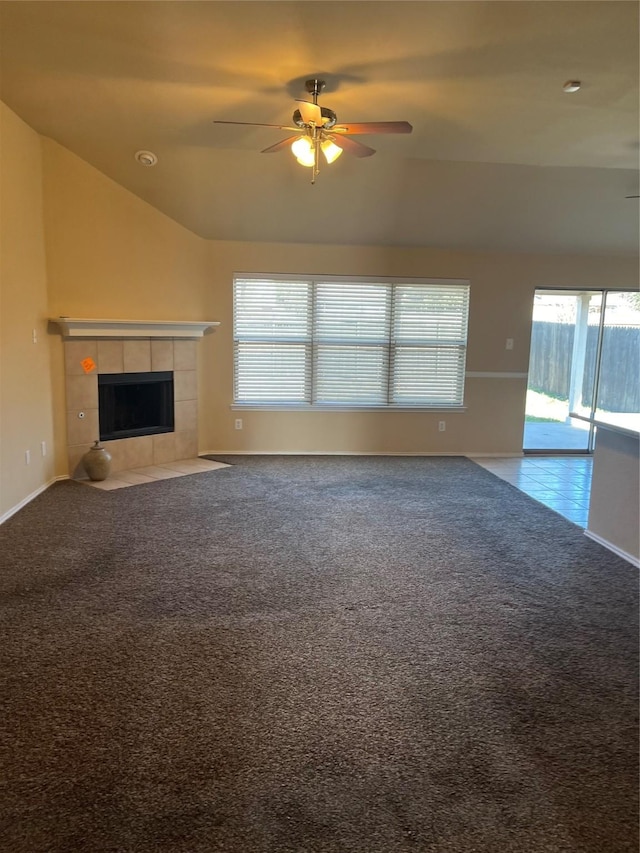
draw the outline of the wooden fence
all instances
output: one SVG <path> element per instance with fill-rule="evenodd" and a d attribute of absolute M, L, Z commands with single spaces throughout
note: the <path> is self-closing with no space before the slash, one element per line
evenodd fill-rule
<path fill-rule="evenodd" d="M 617 326 L 604 328 L 598 407 L 607 411 L 626 412 L 640 412 L 640 327 Z M 575 327 L 571 323 L 533 322 L 531 356 L 529 371 L 529 388 L 551 396 L 568 399 Z M 589 326 L 587 336 L 585 370 L 589 378 L 583 387 L 583 406 L 590 406 L 593 389 L 593 377 L 596 355 L 598 326 Z"/>

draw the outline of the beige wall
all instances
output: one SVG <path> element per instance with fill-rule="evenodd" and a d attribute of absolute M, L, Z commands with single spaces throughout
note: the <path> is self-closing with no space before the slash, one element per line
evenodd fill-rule
<path fill-rule="evenodd" d="M 213 242 L 209 243 L 211 278 L 208 313 L 222 323 L 214 339 L 204 340 L 200 401 L 200 450 L 242 452 L 489 453 L 521 453 L 527 378 L 467 378 L 464 412 L 324 412 L 320 413 L 232 410 L 232 273 L 245 272 L 459 278 L 471 280 L 468 372 L 527 374 L 533 298 L 535 287 L 582 288 L 609 286 L 637 287 L 637 263 L 636 259 L 467 253 L 438 250 L 365 247 L 258 244 Z M 233 429 L 236 417 L 243 419 L 243 431 Z M 514 338 L 514 350 L 505 350 L 506 338 Z M 438 432 L 438 420 L 446 420 L 446 432 Z"/>
<path fill-rule="evenodd" d="M 615 550 L 636 564 L 640 566 L 640 532 L 638 522 L 640 515 L 639 497 L 640 493 L 640 445 L 637 433 L 633 435 L 606 428 L 598 427 L 594 457 L 592 483 L 590 493 L 589 517 L 587 529 L 588 534 Z"/>
<path fill-rule="evenodd" d="M 52 479 L 54 452 L 52 417 L 49 339 L 46 333 L 48 312 L 42 201 L 42 138 L 0 102 L 0 518 Z M 42 455 L 41 444 L 46 442 L 47 456 Z M 25 453 L 30 450 L 30 465 L 25 463 Z M 37 343 L 32 342 L 35 328 Z"/>
<path fill-rule="evenodd" d="M 45 171 L 45 220 L 51 315 L 56 316 L 174 320 L 200 319 L 206 309 L 207 259 L 206 242 L 140 199 L 52 140 L 44 138 L 43 142 Z"/>

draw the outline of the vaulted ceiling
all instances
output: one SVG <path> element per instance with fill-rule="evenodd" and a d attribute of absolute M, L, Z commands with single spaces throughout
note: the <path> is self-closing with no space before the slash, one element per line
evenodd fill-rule
<path fill-rule="evenodd" d="M 0 6 L 0 93 L 2 100 L 38 132 L 54 139 L 151 204 L 204 238 L 231 240 L 399 245 L 497 250 L 633 253 L 638 247 L 638 202 L 624 197 L 638 193 L 638 4 L 634 2 L 349 2 L 154 2 L 2 2 Z M 259 152 L 289 134 L 269 128 L 214 124 L 214 119 L 288 125 L 308 77 L 320 77 L 328 83 L 319 103 L 334 109 L 340 122 L 407 120 L 414 126 L 412 135 L 356 137 L 378 152 L 360 160 L 347 153 L 322 169 L 315 185 L 288 149 L 271 155 Z M 159 164 L 147 169 L 133 159 L 139 149 L 154 151 Z M 561 87 L 568 78 L 582 80 L 580 92 L 565 95 Z"/>

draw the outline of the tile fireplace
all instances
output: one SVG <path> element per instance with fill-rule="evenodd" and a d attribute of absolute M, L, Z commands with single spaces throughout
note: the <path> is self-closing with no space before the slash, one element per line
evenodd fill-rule
<path fill-rule="evenodd" d="M 80 459 L 98 437 L 112 455 L 112 472 L 160 464 L 197 457 L 198 449 L 197 426 L 197 338 L 202 336 L 204 329 L 218 324 L 172 324 L 164 323 L 148 324 L 120 321 L 72 321 L 95 325 L 68 331 L 61 320 L 55 320 L 64 330 L 64 346 L 69 476 L 82 479 L 86 476 Z M 123 429 L 113 431 L 100 412 L 100 388 L 109 386 L 130 385 L 124 396 L 128 399 L 129 414 L 116 425 Z M 140 415 L 132 410 L 148 392 L 143 387 L 150 379 L 139 381 L 144 374 L 151 378 L 151 384 L 163 385 L 164 390 L 159 392 L 164 410 L 160 418 L 165 422 L 147 430 L 139 421 Z M 109 329 L 100 328 L 97 323 L 110 323 Z M 195 332 L 190 328 L 197 325 L 200 331 Z M 115 436 L 123 430 L 129 434 Z M 146 330 L 150 337 L 142 337 Z"/>

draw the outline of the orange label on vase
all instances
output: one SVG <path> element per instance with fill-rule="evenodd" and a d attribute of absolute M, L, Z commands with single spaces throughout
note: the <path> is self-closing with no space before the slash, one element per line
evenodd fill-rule
<path fill-rule="evenodd" d="M 81 364 L 85 373 L 89 373 L 95 369 L 96 365 L 93 359 L 89 357 L 81 361 Z"/>

